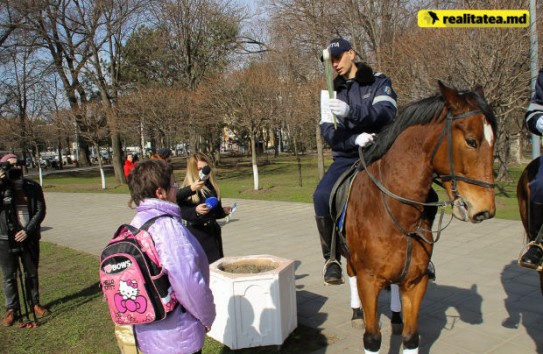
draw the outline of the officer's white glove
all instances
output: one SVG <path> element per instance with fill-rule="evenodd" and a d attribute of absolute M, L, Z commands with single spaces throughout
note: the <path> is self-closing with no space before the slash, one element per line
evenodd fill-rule
<path fill-rule="evenodd" d="M 536 128 L 539 132 L 543 134 L 543 116 L 539 118 L 538 119 L 536 123 Z"/>
<path fill-rule="evenodd" d="M 358 146 L 363 147 L 374 141 L 374 135 L 372 134 L 366 133 L 362 133 L 356 137 L 355 142 Z"/>
<path fill-rule="evenodd" d="M 347 116 L 349 115 L 349 111 L 350 109 L 348 104 L 338 99 L 330 99 L 329 102 L 329 106 L 332 113 L 338 117 L 342 118 Z"/>

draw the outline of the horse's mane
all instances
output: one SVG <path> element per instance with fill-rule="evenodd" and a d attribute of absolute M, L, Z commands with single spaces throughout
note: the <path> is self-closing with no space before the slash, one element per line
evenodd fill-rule
<path fill-rule="evenodd" d="M 411 126 L 418 125 L 425 125 L 433 122 L 437 123 L 441 113 L 445 104 L 445 100 L 441 94 L 437 94 L 411 103 L 401 108 L 396 119 L 379 133 L 373 144 L 364 150 L 364 158 L 367 164 L 369 164 L 381 158 L 390 148 L 399 135 L 406 129 Z M 492 127 L 495 136 L 497 133 L 497 122 L 492 110 L 484 98 L 476 92 L 471 91 L 467 92 L 459 92 L 460 95 L 465 95 L 474 100 L 478 107 L 483 113 Z"/>

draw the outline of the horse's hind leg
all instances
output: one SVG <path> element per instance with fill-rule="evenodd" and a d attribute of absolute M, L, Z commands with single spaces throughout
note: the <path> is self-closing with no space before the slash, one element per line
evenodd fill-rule
<path fill-rule="evenodd" d="M 361 300 L 364 314 L 365 331 L 363 339 L 365 351 L 366 354 L 373 353 L 378 353 L 381 345 L 382 338 L 378 321 L 378 297 L 380 289 L 379 284 L 376 283 L 372 277 L 362 276 L 358 273 L 357 285 Z"/>
<path fill-rule="evenodd" d="M 419 342 L 418 323 L 418 315 L 420 310 L 420 306 L 427 288 L 427 277 L 423 277 L 418 284 L 408 289 L 402 288 L 402 301 L 404 326 L 402 336 L 403 345 L 404 349 L 403 353 L 416 354 L 418 353 Z"/>

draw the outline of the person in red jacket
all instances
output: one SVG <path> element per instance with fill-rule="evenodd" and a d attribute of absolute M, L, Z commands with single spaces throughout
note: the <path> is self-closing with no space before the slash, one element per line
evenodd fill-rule
<path fill-rule="evenodd" d="M 124 168 L 124 175 L 127 180 L 129 175 L 137 164 L 137 161 L 135 161 L 134 156 L 133 154 L 129 153 L 125 161 Z"/>

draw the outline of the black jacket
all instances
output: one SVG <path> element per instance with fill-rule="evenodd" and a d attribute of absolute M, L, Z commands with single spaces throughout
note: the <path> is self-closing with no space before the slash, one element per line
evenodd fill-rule
<path fill-rule="evenodd" d="M 187 223 L 187 227 L 198 240 L 205 252 L 209 262 L 212 263 L 224 256 L 222 241 L 221 227 L 216 220 L 221 219 L 227 216 L 223 209 L 221 200 L 207 215 L 197 215 L 196 211 L 196 207 L 200 204 L 205 202 L 206 197 L 199 191 L 200 195 L 200 203 L 194 203 L 190 197 L 196 193 L 190 190 L 190 185 L 179 190 L 176 196 L 177 202 L 180 208 L 181 218 Z M 211 193 L 208 197 L 216 197 L 216 193 L 210 183 L 206 181 L 206 187 L 210 189 Z"/>
<path fill-rule="evenodd" d="M 46 206 L 43 191 L 40 185 L 34 181 L 24 178 L 23 177 L 22 190 L 27 200 L 27 204 L 29 213 L 29 221 L 27 225 L 20 225 L 15 215 L 15 221 L 18 225 L 18 229 L 24 229 L 30 239 L 32 237 L 39 240 L 41 237 L 41 224 L 45 217 L 46 213 Z M 15 211 L 15 198 L 13 195 L 11 199 L 11 204 L 6 204 L 7 200 L 4 198 L 9 194 L 8 189 L 14 194 L 14 188 L 10 180 L 0 181 L 0 194 L 1 198 L 0 203 L 0 231 L 2 235 L 8 235 L 7 215 L 9 215 L 8 208 L 13 208 L 10 210 Z"/>

